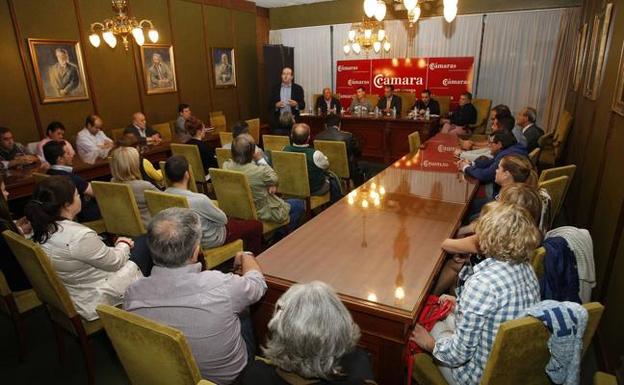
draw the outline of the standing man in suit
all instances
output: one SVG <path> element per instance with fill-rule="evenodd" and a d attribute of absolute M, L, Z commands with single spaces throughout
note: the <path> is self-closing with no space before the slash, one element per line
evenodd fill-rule
<path fill-rule="evenodd" d="M 304 92 L 303 88 L 299 85 L 293 82 L 293 70 L 289 67 L 284 67 L 281 76 L 281 83 L 272 89 L 270 100 L 270 107 L 273 112 L 276 119 L 284 112 L 291 112 L 295 117 L 299 116 L 301 110 L 305 110 Z"/>
<path fill-rule="evenodd" d="M 332 96 L 332 92 L 330 88 L 323 88 L 323 94 L 317 98 L 315 108 L 317 112 L 320 108 L 322 115 L 328 115 L 332 114 L 339 115 L 341 114 L 341 106 L 340 101 L 336 98 Z"/>
<path fill-rule="evenodd" d="M 464 134 L 470 134 L 471 132 L 469 125 L 476 123 L 477 117 L 477 110 L 472 104 L 472 95 L 469 91 L 461 94 L 459 101 L 459 110 L 452 113 L 449 119 L 442 119 L 441 122 L 443 126 L 441 130 L 442 133 L 448 133 L 457 135 Z"/>
<path fill-rule="evenodd" d="M 544 135 L 544 131 L 536 125 L 536 109 L 532 107 L 526 107 L 520 111 L 517 116 L 517 125 L 521 128 L 525 138 L 527 142 L 527 152 L 529 153 L 539 146 L 538 143 L 539 138 Z"/>
<path fill-rule="evenodd" d="M 146 118 L 144 114 L 140 112 L 133 113 L 133 120 L 131 124 L 124 129 L 124 134 L 130 134 L 134 135 L 139 143 L 146 143 L 149 145 L 158 145 L 161 141 L 161 137 L 159 133 L 155 130 L 147 125 Z"/>
<path fill-rule="evenodd" d="M 384 96 L 379 99 L 377 106 L 385 115 L 390 115 L 394 107 L 396 110 L 396 117 L 400 117 L 402 106 L 402 101 L 400 97 L 394 94 L 394 85 L 384 85 Z"/>
<path fill-rule="evenodd" d="M 415 104 L 412 106 L 411 110 L 415 110 L 420 115 L 425 115 L 426 108 L 430 108 L 429 109 L 430 114 L 435 115 L 440 115 L 440 110 L 439 103 L 435 99 L 431 98 L 431 91 L 428 89 L 426 89 L 421 92 L 421 99 L 416 100 Z"/>
<path fill-rule="evenodd" d="M 341 123 L 340 116 L 336 115 L 328 115 L 325 120 L 325 129 L 315 136 L 315 140 L 340 141 L 344 142 L 346 146 L 347 154 L 349 165 L 349 172 L 356 188 L 364 182 L 364 177 L 358 163 L 358 159 L 361 155 L 361 150 L 358 142 L 350 132 L 343 132 L 340 128 Z"/>

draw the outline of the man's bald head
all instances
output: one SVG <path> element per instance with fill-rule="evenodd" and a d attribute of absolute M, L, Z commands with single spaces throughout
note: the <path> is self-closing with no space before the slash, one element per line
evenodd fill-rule
<path fill-rule="evenodd" d="M 145 129 L 146 125 L 146 120 L 145 115 L 141 112 L 135 112 L 133 115 L 133 123 L 134 125 L 143 129 Z"/>
<path fill-rule="evenodd" d="M 310 128 L 307 124 L 303 123 L 298 123 L 293 125 L 291 133 L 292 143 L 299 145 L 304 145 L 308 143 L 310 135 Z"/>

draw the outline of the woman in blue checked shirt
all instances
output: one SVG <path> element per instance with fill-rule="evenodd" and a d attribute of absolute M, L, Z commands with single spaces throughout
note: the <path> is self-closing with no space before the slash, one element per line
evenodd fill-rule
<path fill-rule="evenodd" d="M 453 312 L 443 321 L 437 322 L 430 334 L 421 326 L 417 324 L 410 338 L 422 348 L 430 352 L 440 362 L 439 369 L 449 384 L 475 385 L 479 383 L 500 324 L 506 321 L 523 316 L 526 309 L 539 301 L 539 284 L 529 261 L 535 249 L 539 246 L 542 236 L 529 212 L 519 205 L 491 202 L 495 207 L 479 219 L 475 228 L 481 253 L 488 258 L 474 267 L 474 274 L 469 277 L 460 291 L 457 298 L 446 295 L 440 296 L 440 301 L 451 301 L 454 305 Z"/>

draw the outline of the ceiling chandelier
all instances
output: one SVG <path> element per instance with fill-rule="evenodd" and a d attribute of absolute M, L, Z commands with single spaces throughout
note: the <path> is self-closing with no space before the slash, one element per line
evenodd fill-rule
<path fill-rule="evenodd" d="M 348 33 L 348 40 L 342 49 L 346 55 L 352 52 L 359 55 L 363 49 L 367 55 L 371 50 L 378 54 L 382 49 L 386 52 L 389 52 L 391 45 L 387 38 L 383 23 L 373 19 L 366 19 L 359 23 L 353 23 Z"/>
<path fill-rule="evenodd" d="M 128 0 L 112 0 L 112 9 L 117 15 L 113 18 L 106 19 L 102 22 L 95 22 L 91 24 L 90 29 L 89 41 L 96 48 L 100 46 L 101 42 L 100 35 L 110 48 L 115 48 L 119 37 L 120 37 L 126 51 L 129 49 L 129 35 L 132 35 L 136 44 L 142 46 L 145 42 L 144 30 L 147 30 L 149 40 L 153 43 L 158 42 L 159 34 L 150 20 L 144 19 L 140 21 L 133 17 L 127 15 Z"/>
<path fill-rule="evenodd" d="M 417 22 L 421 15 L 421 5 L 425 3 L 434 3 L 439 0 L 393 0 L 397 3 L 399 3 L 402 1 L 404 7 L 407 12 L 410 24 L 413 24 Z M 449 23 L 453 21 L 457 15 L 458 0 L 442 0 L 444 9 L 443 12 L 444 19 Z"/>

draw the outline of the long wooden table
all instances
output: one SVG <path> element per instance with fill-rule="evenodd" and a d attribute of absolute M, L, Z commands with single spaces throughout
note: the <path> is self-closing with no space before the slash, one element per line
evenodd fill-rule
<path fill-rule="evenodd" d="M 341 129 L 352 133 L 359 140 L 363 157 L 369 159 L 385 163 L 391 162 L 409 152 L 408 135 L 416 131 L 420 133 L 422 143 L 436 134 L 439 129 L 439 118 L 433 118 L 429 120 L 396 119 L 380 116 L 369 115 L 365 116 L 345 115 L 341 119 Z M 313 136 L 324 129 L 324 116 L 316 115 L 302 114 L 297 120 L 310 126 Z"/>
<path fill-rule="evenodd" d="M 258 260 L 265 274 L 268 286 L 267 294 L 253 309 L 254 324 L 262 343 L 277 300 L 292 284 L 320 280 L 333 286 L 363 332 L 359 345 L 371 354 L 374 371 L 380 384 L 396 385 L 404 382 L 404 347 L 412 327 L 435 277 L 443 262 L 443 253 L 439 245 L 444 239 L 454 234 L 477 187 L 476 183 L 466 180 L 457 172 L 452 153 L 458 139 L 447 135 L 439 134 L 426 143 L 426 148 L 415 154 L 403 156 L 378 175 L 259 256 Z M 377 191 L 381 200 L 377 208 L 370 191 Z M 368 208 L 363 208 L 363 198 L 367 198 Z M 382 185 L 386 194 L 381 194 Z"/>

